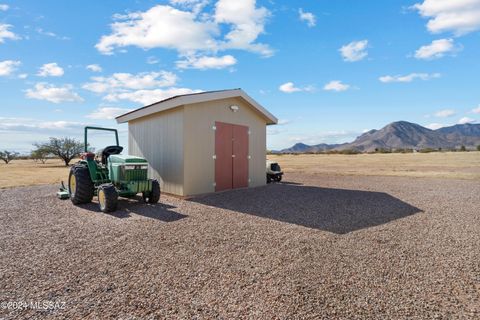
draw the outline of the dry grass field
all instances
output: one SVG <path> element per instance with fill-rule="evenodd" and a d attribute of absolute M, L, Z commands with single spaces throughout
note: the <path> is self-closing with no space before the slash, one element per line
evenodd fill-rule
<path fill-rule="evenodd" d="M 69 168 L 64 165 L 63 161 L 54 159 L 56 160 L 48 160 L 45 164 L 37 163 L 32 160 L 15 160 L 8 164 L 8 165 L 2 162 L 0 165 L 0 189 L 21 186 L 27 186 L 49 184 L 59 184 L 62 180 L 66 182 L 68 177 Z M 75 163 L 77 161 L 72 161 L 71 164 Z"/>
<path fill-rule="evenodd" d="M 468 179 L 471 180 L 480 179 L 480 152 L 445 152 L 443 153 L 422 153 L 400 154 L 369 154 L 347 155 L 316 155 L 312 154 L 290 155 L 269 155 L 268 160 L 277 161 L 285 172 L 300 172 L 320 174 L 375 176 L 393 176 Z"/>
<path fill-rule="evenodd" d="M 427 177 L 461 179 L 480 179 L 480 152 L 444 152 L 446 153 L 408 154 L 370 154 L 348 155 L 268 155 L 269 160 L 278 161 L 285 172 L 299 172 L 335 175 L 386 176 Z M 8 164 L 0 163 L 0 189 L 21 186 L 27 186 L 49 184 L 59 184 L 62 180 L 67 181 L 69 168 L 64 166 L 61 160 L 48 160 L 46 164 L 37 163 L 31 160 L 16 160 Z"/>

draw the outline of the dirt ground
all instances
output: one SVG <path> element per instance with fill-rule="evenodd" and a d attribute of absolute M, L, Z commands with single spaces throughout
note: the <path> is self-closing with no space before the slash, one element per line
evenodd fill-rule
<path fill-rule="evenodd" d="M 446 153 L 412 154 L 371 154 L 349 155 L 269 155 L 269 159 L 279 162 L 285 172 L 303 172 L 333 175 L 384 176 L 429 177 L 480 180 L 480 152 L 444 152 Z M 16 160 L 7 165 L 0 163 L 0 189 L 21 186 L 52 184 L 58 185 L 68 179 L 69 167 L 65 167 L 62 161 L 54 159 L 49 159 L 46 164 L 37 163 L 31 160 Z M 72 164 L 78 160 L 72 160 Z"/>
<path fill-rule="evenodd" d="M 163 195 L 159 205 L 147 205 L 134 200 L 122 200 L 115 214 L 100 213 L 96 203 L 76 207 L 55 197 L 56 186 L 41 186 L 1 189 L 0 197 L 0 319 L 84 318 L 141 319 L 337 319 L 480 319 L 480 183 L 476 180 L 398 177 L 354 176 L 295 173 L 288 170 L 284 183 L 214 194 L 186 200 Z M 48 302 L 44 309 L 34 302 Z"/>

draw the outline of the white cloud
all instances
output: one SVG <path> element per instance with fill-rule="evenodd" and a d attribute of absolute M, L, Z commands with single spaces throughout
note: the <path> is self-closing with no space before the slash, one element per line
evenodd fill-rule
<path fill-rule="evenodd" d="M 446 125 L 438 123 L 431 123 L 425 126 L 425 127 L 432 130 L 436 130 L 440 128 L 445 127 Z"/>
<path fill-rule="evenodd" d="M 241 1 L 233 0 L 220 0 L 216 4 L 214 17 L 216 24 L 229 24 L 231 29 L 225 36 L 226 42 L 221 41 L 220 48 L 225 49 L 242 49 L 260 53 L 262 55 L 268 57 L 273 55 L 273 51 L 268 45 L 260 43 L 255 43 L 258 36 L 264 32 L 264 27 L 266 19 L 271 13 L 264 7 L 256 8 L 256 0 L 245 0 Z"/>
<path fill-rule="evenodd" d="M 70 40 L 70 38 L 65 36 L 60 36 L 53 32 L 44 30 L 45 29 L 40 28 L 36 28 L 36 30 L 38 34 L 46 36 L 55 38 L 61 40 Z"/>
<path fill-rule="evenodd" d="M 427 28 L 430 32 L 435 33 L 445 32 L 449 31 L 458 36 L 466 34 L 480 29 L 480 0 L 425 0 L 421 3 L 417 3 L 412 7 L 417 10 L 421 16 L 428 19 Z"/>
<path fill-rule="evenodd" d="M 56 37 L 58 36 L 54 33 L 49 31 L 46 31 L 41 28 L 37 28 L 36 30 L 39 34 L 51 37 Z"/>
<path fill-rule="evenodd" d="M 66 129 L 70 127 L 77 126 L 81 125 L 81 124 L 77 122 L 65 121 L 59 120 L 61 121 L 49 121 L 38 124 L 38 128 L 43 129 Z"/>
<path fill-rule="evenodd" d="M 410 73 L 412 74 L 404 75 L 398 75 L 392 76 L 388 75 L 380 77 L 379 80 L 380 81 L 384 83 L 400 82 L 404 83 L 409 82 L 411 82 L 416 79 L 424 80 L 424 81 L 436 78 L 440 78 L 438 77 L 442 76 L 438 73 L 429 74 L 427 73 Z"/>
<path fill-rule="evenodd" d="M 8 60 L 4 60 L 6 61 L 0 61 L 0 76 L 8 76 L 14 72 L 21 63 L 20 61 Z"/>
<path fill-rule="evenodd" d="M 368 54 L 366 50 L 368 45 L 368 40 L 363 40 L 359 41 L 354 41 L 346 45 L 342 46 L 339 50 L 344 60 L 345 61 L 352 62 L 359 61 L 365 58 Z"/>
<path fill-rule="evenodd" d="M 146 105 L 155 102 L 177 95 L 201 92 L 201 90 L 194 90 L 187 88 L 180 88 L 174 87 L 179 78 L 173 73 L 165 71 L 159 72 L 144 72 L 136 74 L 124 73 L 116 73 L 108 77 L 91 77 L 92 82 L 84 84 L 81 88 L 94 92 L 104 94 L 103 100 L 113 102 L 121 100 L 126 100 Z"/>
<path fill-rule="evenodd" d="M 139 89 L 144 89 L 156 87 L 174 86 L 178 79 L 176 75 L 170 72 L 164 71 L 159 72 L 145 72 L 136 74 L 124 73 L 115 73 L 109 77 L 92 77 L 92 82 L 84 84 L 83 88 L 97 93 L 101 93 L 115 91 L 124 91 L 128 89 L 134 90 Z"/>
<path fill-rule="evenodd" d="M 193 11 L 196 14 L 200 13 L 205 6 L 209 3 L 209 0 L 170 0 L 169 3 L 175 6 L 178 6 L 185 9 L 189 9 Z"/>
<path fill-rule="evenodd" d="M 203 57 L 189 56 L 184 59 L 185 60 L 180 60 L 176 62 L 177 67 L 181 69 L 203 69 L 201 70 L 210 69 L 221 69 L 235 65 L 237 61 L 234 56 L 228 55 L 219 57 L 211 56 L 201 56 Z"/>
<path fill-rule="evenodd" d="M 113 119 L 118 116 L 127 112 L 132 111 L 132 109 L 113 107 L 102 107 L 97 109 L 88 115 L 87 114 L 87 118 L 96 119 L 104 119 L 108 120 Z"/>
<path fill-rule="evenodd" d="M 444 56 L 449 53 L 454 53 L 460 50 L 460 47 L 455 47 L 453 39 L 440 39 L 438 40 L 434 40 L 431 44 L 420 47 L 415 53 L 415 58 L 429 60 L 443 57 Z"/>
<path fill-rule="evenodd" d="M 21 73 L 23 74 L 19 74 L 18 77 L 18 78 L 22 79 L 26 79 L 28 76 L 28 74 L 26 73 Z"/>
<path fill-rule="evenodd" d="M 21 38 L 16 35 L 16 34 L 9 30 L 12 26 L 8 24 L 1 24 L 0 22 L 0 44 L 5 42 L 5 39 L 16 40 Z"/>
<path fill-rule="evenodd" d="M 61 76 L 64 74 L 64 70 L 56 63 L 47 63 L 42 66 L 39 70 L 37 74 L 38 76 L 45 77 L 50 77 L 48 76 L 57 77 Z"/>
<path fill-rule="evenodd" d="M 136 12 L 123 15 L 116 15 L 117 21 L 111 24 L 112 31 L 111 35 L 103 35 L 95 47 L 103 54 L 112 54 L 115 47 L 136 46 L 145 49 L 149 49 L 159 47 L 175 49 L 181 52 L 188 52 L 198 50 L 214 49 L 216 45 L 212 35 L 219 33 L 217 27 L 213 22 L 198 20 L 196 15 L 192 12 L 179 10 L 169 6 L 161 5 L 157 5 L 144 12 Z"/>
<path fill-rule="evenodd" d="M 26 89 L 26 97 L 33 99 L 44 100 L 54 103 L 67 102 L 79 102 L 84 101 L 77 93 L 73 91 L 73 86 L 68 84 L 60 87 L 57 87 L 51 84 L 41 82 L 34 85 L 34 89 Z"/>
<path fill-rule="evenodd" d="M 309 27 L 314 27 L 316 24 L 316 18 L 314 14 L 310 12 L 304 12 L 302 8 L 300 8 L 299 11 L 299 17 L 301 21 L 305 21 Z"/>
<path fill-rule="evenodd" d="M 443 118 L 452 116 L 456 114 L 457 113 L 453 110 L 451 109 L 444 109 L 439 111 L 434 114 L 437 117 L 439 117 Z"/>
<path fill-rule="evenodd" d="M 323 89 L 327 91 L 334 91 L 339 92 L 348 90 L 350 87 L 350 85 L 342 83 L 341 81 L 337 80 L 333 80 L 326 84 L 325 85 Z"/>
<path fill-rule="evenodd" d="M 285 125 L 291 123 L 291 121 L 287 119 L 279 119 L 277 125 Z"/>
<path fill-rule="evenodd" d="M 125 92 L 115 92 L 108 94 L 103 99 L 108 101 L 113 102 L 121 100 L 126 100 L 139 103 L 145 105 L 151 104 L 174 96 L 194 93 L 203 92 L 200 90 L 194 90 L 186 88 L 174 88 L 161 89 L 145 90 L 141 90 Z"/>
<path fill-rule="evenodd" d="M 306 92 L 310 92 L 314 91 L 314 87 L 313 86 L 309 86 L 301 88 L 299 87 L 295 87 L 294 83 L 292 82 L 288 82 L 279 86 L 279 90 L 285 93 L 291 93 L 303 91 Z"/>
<path fill-rule="evenodd" d="M 7 11 L 9 9 L 9 5 L 5 4 L 0 4 L 0 11 Z"/>
<path fill-rule="evenodd" d="M 32 144 L 36 142 L 47 141 L 50 136 L 74 136 L 79 138 L 82 133 L 82 128 L 87 124 L 78 122 L 62 120 L 49 121 L 45 121 L 41 119 L 6 117 L 0 117 L 0 139 L 2 142 L 2 147 L 5 148 L 12 149 L 18 152 L 28 152 L 33 148 Z"/>
<path fill-rule="evenodd" d="M 18 132 L 25 131 L 33 131 L 35 132 L 39 130 L 54 131 L 60 129 L 67 129 L 76 128 L 86 125 L 78 122 L 66 121 L 62 120 L 54 121 L 45 121 L 37 119 L 25 118 L 12 118 L 0 117 L 0 131 L 14 131 Z"/>
<path fill-rule="evenodd" d="M 296 87 L 295 87 L 293 82 L 288 82 L 279 86 L 279 90 L 286 93 L 291 93 L 301 91 L 301 89 Z"/>
<path fill-rule="evenodd" d="M 97 120 L 81 121 L 72 121 L 59 118 L 53 120 L 45 121 L 45 119 L 20 117 L 0 117 L 0 135 L 1 147 L 14 150 L 18 152 L 27 153 L 33 149 L 33 143 L 48 141 L 49 137 L 63 137 L 67 136 L 83 142 L 83 128 L 88 125 L 98 125 Z M 92 147 L 98 148 L 112 143 L 112 135 L 102 134 L 92 132 L 95 136 Z M 127 141 L 127 135 L 125 128 L 121 128 L 116 126 L 119 132 L 119 137 L 121 141 Z M 60 117 L 62 113 L 51 113 Z"/>
<path fill-rule="evenodd" d="M 471 112 L 478 114 L 480 114 L 480 104 L 478 107 L 471 110 Z"/>
<path fill-rule="evenodd" d="M 459 118 L 458 124 L 464 124 L 476 122 L 476 120 L 472 118 L 468 117 L 464 117 L 460 119 Z"/>
<path fill-rule="evenodd" d="M 257 8 L 255 0 L 234 1 L 230 0 L 220 0 L 216 3 L 214 12 L 200 12 L 205 8 L 206 1 L 178 1 L 172 0 L 171 4 L 180 7 L 180 9 L 167 5 L 157 5 L 144 12 L 137 12 L 113 16 L 117 21 L 111 24 L 112 34 L 102 36 L 96 47 L 102 54 L 113 54 L 114 49 L 118 47 L 136 46 L 146 50 L 154 48 L 167 48 L 176 50 L 182 55 L 189 55 L 197 53 L 198 51 L 214 53 L 220 50 L 233 49 L 239 49 L 257 52 L 265 56 L 270 56 L 273 52 L 266 44 L 256 43 L 258 36 L 264 32 L 265 21 L 269 13 L 264 7 Z"/>
<path fill-rule="evenodd" d="M 91 65 L 87 65 L 86 68 L 87 69 L 93 72 L 101 72 L 102 70 L 101 66 L 97 64 L 89 64 Z"/>

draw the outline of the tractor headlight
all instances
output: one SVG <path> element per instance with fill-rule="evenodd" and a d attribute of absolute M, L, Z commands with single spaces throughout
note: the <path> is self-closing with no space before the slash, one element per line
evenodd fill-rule
<path fill-rule="evenodd" d="M 125 168 L 125 170 L 135 170 L 135 166 L 133 165 L 126 165 Z"/>
<path fill-rule="evenodd" d="M 148 170 L 148 165 L 142 165 L 140 168 L 143 170 Z"/>

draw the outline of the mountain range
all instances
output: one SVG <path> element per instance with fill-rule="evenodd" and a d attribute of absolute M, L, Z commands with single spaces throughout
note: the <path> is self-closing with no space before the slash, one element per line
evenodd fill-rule
<path fill-rule="evenodd" d="M 340 144 L 327 144 L 309 145 L 302 143 L 298 143 L 289 148 L 277 151 L 279 153 L 310 153 L 335 150 L 339 151 L 344 150 L 355 150 L 361 152 L 371 152 L 377 149 L 387 149 L 391 150 L 398 149 L 422 149 L 429 148 L 436 149 L 440 148 L 445 149 L 457 149 L 463 146 L 472 149 L 480 145 L 480 124 L 459 124 L 434 130 L 423 127 L 423 126 L 405 121 L 400 121 L 391 123 L 379 130 L 374 129 L 364 133 L 356 138 L 353 142 Z"/>

